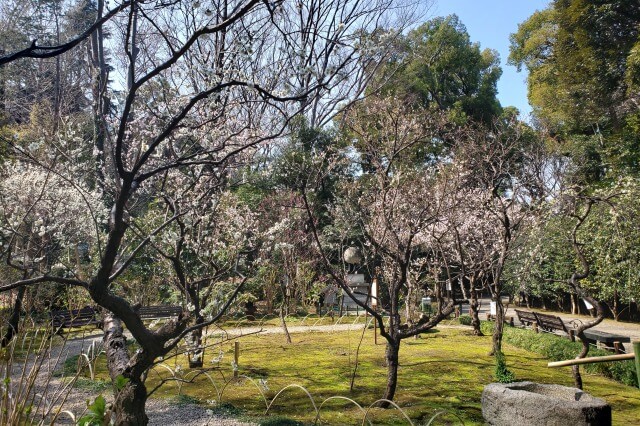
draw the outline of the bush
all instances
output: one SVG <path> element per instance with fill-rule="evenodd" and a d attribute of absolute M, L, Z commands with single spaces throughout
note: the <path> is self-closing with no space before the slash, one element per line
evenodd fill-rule
<path fill-rule="evenodd" d="M 462 325 L 470 326 L 472 323 L 472 317 L 469 315 L 462 315 L 457 319 L 459 319 L 459 323 Z"/>
<path fill-rule="evenodd" d="M 504 330 L 503 341 L 520 348 L 526 349 L 539 354 L 553 361 L 573 359 L 580 353 L 583 345 L 579 342 L 573 342 L 563 337 L 547 333 L 535 333 L 530 330 L 506 327 Z M 583 366 L 586 372 L 601 374 L 629 386 L 638 387 L 636 371 L 633 361 L 615 361 L 617 362 L 588 364 Z M 598 356 L 611 355 L 611 353 L 604 350 L 591 348 L 588 356 Z M 492 333 L 492 324 L 483 322 L 482 331 L 488 334 Z"/>
<path fill-rule="evenodd" d="M 506 365 L 506 361 L 503 353 L 499 351 L 496 355 L 496 360 L 495 377 L 497 382 L 502 383 L 510 383 L 515 381 L 515 375 L 508 369 Z"/>

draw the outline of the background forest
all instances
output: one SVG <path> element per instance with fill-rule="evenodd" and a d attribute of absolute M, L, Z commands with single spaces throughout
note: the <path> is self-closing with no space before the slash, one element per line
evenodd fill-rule
<path fill-rule="evenodd" d="M 475 333 L 482 334 L 477 307 L 482 296 L 499 302 L 492 352 L 501 355 L 503 298 L 528 306 L 585 314 L 591 305 L 594 326 L 606 316 L 619 320 L 639 320 L 640 110 L 640 4 L 623 0 L 555 0 L 522 23 L 511 37 L 510 63 L 526 71 L 532 115 L 528 120 L 496 98 L 501 71 L 498 52 L 474 43 L 458 16 L 432 17 L 424 13 L 425 4 L 393 1 L 200 1 L 6 0 L 0 5 L 0 289 L 7 326 L 3 328 L 3 346 L 11 340 L 21 315 L 94 305 L 103 308 L 109 373 L 115 384 L 122 376 L 128 380 L 115 390 L 118 423 L 146 424 L 144 377 L 148 368 L 187 338 L 199 345 L 203 328 L 234 312 L 285 315 L 312 311 L 340 292 L 353 296 L 343 275 L 354 268 L 343 261 L 348 247 L 358 251 L 359 271 L 379 283 L 377 310 L 357 302 L 377 320 L 387 345 L 388 380 L 384 398 L 394 399 L 400 341 L 433 328 L 461 302 L 469 303 Z M 140 306 L 173 304 L 183 307 L 180 317 L 156 328 L 142 322 L 137 313 Z M 431 317 L 420 314 L 420 300 L 429 295 L 438 306 Z M 142 349 L 130 354 L 123 343 L 125 326 Z"/>

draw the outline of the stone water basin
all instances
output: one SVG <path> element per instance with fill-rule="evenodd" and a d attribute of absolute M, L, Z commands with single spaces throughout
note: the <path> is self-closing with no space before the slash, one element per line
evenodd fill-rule
<path fill-rule="evenodd" d="M 611 426 L 611 407 L 603 400 L 592 396 L 580 389 L 558 385 L 541 384 L 532 382 L 516 382 L 507 384 L 493 383 L 485 386 L 482 396 L 482 413 L 487 424 L 498 426 L 516 426 L 536 425 L 555 426 L 580 426 L 584 425 L 595 426 Z"/>

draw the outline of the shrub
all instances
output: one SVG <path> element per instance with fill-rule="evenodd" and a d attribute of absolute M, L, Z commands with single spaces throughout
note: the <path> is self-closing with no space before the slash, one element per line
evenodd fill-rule
<path fill-rule="evenodd" d="M 459 319 L 459 323 L 462 325 L 470 326 L 472 322 L 472 317 L 469 315 L 462 315 L 457 319 Z"/>
<path fill-rule="evenodd" d="M 515 381 L 515 375 L 508 369 L 506 365 L 506 361 L 503 352 L 498 352 L 495 357 L 496 359 L 495 377 L 497 382 L 502 383 L 510 383 Z"/>
<path fill-rule="evenodd" d="M 563 337 L 547 333 L 535 333 L 530 330 L 506 327 L 504 330 L 503 341 L 520 348 L 526 349 L 539 354 L 547 358 L 552 361 L 566 360 L 574 358 L 580 353 L 582 346 L 580 342 L 573 342 Z M 634 363 L 633 361 L 615 361 L 617 362 L 587 364 L 583 366 L 586 372 L 601 374 L 629 386 L 638 387 L 637 378 Z M 589 356 L 598 356 L 611 355 L 611 353 L 601 349 L 596 349 L 592 348 L 589 352 Z M 492 324 L 484 322 L 482 324 L 483 332 L 492 333 Z"/>

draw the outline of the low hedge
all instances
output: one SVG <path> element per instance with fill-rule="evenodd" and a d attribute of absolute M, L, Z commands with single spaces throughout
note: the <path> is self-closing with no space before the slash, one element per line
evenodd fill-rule
<path fill-rule="evenodd" d="M 566 338 L 548 333 L 535 333 L 531 330 L 508 327 L 504 327 L 503 341 L 517 347 L 529 350 L 545 357 L 552 361 L 557 361 L 573 359 L 580 353 L 582 346 L 580 342 L 572 342 Z M 637 375 L 633 361 L 617 361 L 615 362 L 587 364 L 582 366 L 587 372 L 601 374 L 629 386 L 638 387 Z M 598 356 L 611 355 L 611 353 L 601 349 L 590 348 L 588 356 Z M 482 331 L 486 334 L 491 334 L 493 330 L 493 322 L 482 322 Z"/>

